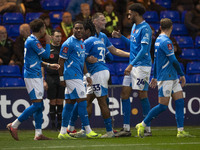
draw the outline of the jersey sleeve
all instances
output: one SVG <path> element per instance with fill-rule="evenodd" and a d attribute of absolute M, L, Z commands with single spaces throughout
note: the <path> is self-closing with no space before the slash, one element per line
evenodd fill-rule
<path fill-rule="evenodd" d="M 42 46 L 40 42 L 36 40 L 32 40 L 34 41 L 30 42 L 31 44 L 31 46 L 35 52 L 39 55 L 40 55 L 45 52 L 45 50 Z"/>
<path fill-rule="evenodd" d="M 149 45 L 151 42 L 151 40 L 152 32 L 150 28 L 145 27 L 145 28 L 142 29 L 141 34 L 141 43 L 144 43 Z"/>
<path fill-rule="evenodd" d="M 62 47 L 61 48 L 59 56 L 64 59 L 68 59 L 70 55 L 71 51 L 73 51 L 73 46 L 71 44 L 67 43 L 63 43 Z"/>
<path fill-rule="evenodd" d="M 87 39 L 85 42 L 84 40 L 85 50 L 86 50 L 85 53 L 86 57 L 89 56 L 92 46 L 92 42 L 89 42 Z"/>
<path fill-rule="evenodd" d="M 112 46 L 113 46 L 109 39 L 108 38 L 104 33 L 103 35 L 104 39 L 104 43 L 107 48 L 111 47 Z"/>
<path fill-rule="evenodd" d="M 168 41 L 163 42 L 161 46 L 162 46 L 162 49 L 166 55 L 167 56 L 175 55 L 174 54 L 174 48 L 171 40 L 166 40 Z"/>

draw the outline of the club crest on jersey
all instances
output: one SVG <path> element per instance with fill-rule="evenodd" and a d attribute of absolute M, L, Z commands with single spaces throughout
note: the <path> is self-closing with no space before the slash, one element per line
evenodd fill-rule
<path fill-rule="evenodd" d="M 40 50 L 42 47 L 43 46 L 39 43 L 37 43 L 37 46 Z"/>
<path fill-rule="evenodd" d="M 167 44 L 169 50 L 172 50 L 172 44 Z"/>
<path fill-rule="evenodd" d="M 67 53 L 68 49 L 68 47 L 64 47 L 63 49 L 63 53 Z"/>

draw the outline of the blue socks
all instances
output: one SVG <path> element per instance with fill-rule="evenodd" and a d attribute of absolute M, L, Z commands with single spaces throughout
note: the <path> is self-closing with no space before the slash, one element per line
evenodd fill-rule
<path fill-rule="evenodd" d="M 67 127 L 70 119 L 72 110 L 73 110 L 74 104 L 70 104 L 66 103 L 63 109 L 62 114 L 62 125 L 60 126 Z"/>
<path fill-rule="evenodd" d="M 140 100 L 142 106 L 143 114 L 144 119 L 145 118 L 149 112 L 150 110 L 150 104 L 148 98 L 145 98 Z M 147 124 L 145 125 L 150 126 L 150 122 Z"/>
<path fill-rule="evenodd" d="M 22 122 L 26 120 L 34 114 L 32 113 L 34 113 L 39 110 L 39 112 L 37 112 L 37 115 L 40 115 L 38 114 L 43 112 L 40 110 L 43 110 L 43 101 L 41 102 L 37 102 L 32 104 L 31 106 L 24 110 L 24 111 L 18 118 L 19 121 Z"/>
<path fill-rule="evenodd" d="M 111 118 L 107 118 L 109 119 L 104 119 L 104 123 L 106 127 L 106 131 L 108 132 L 112 131 L 112 122 Z"/>
<path fill-rule="evenodd" d="M 87 110 L 87 101 L 85 100 L 86 101 L 79 102 L 78 105 L 78 115 L 80 116 L 81 120 L 83 126 L 85 126 L 89 125 L 89 122 Z"/>
<path fill-rule="evenodd" d="M 74 126 L 75 126 L 75 121 L 77 120 L 78 116 L 78 104 L 77 101 L 74 105 L 74 107 L 71 114 L 71 118 L 69 122 L 69 125 Z"/>
<path fill-rule="evenodd" d="M 144 122 L 147 126 L 151 121 L 152 119 L 158 116 L 161 112 L 165 111 L 168 107 L 168 106 L 162 104 L 158 104 L 158 105 L 151 109 L 147 116 L 145 117 Z"/>
<path fill-rule="evenodd" d="M 131 105 L 129 97 L 128 99 L 122 99 L 122 109 L 124 118 L 123 116 L 124 121 L 123 119 L 123 124 L 130 124 L 130 119 L 131 109 Z"/>
<path fill-rule="evenodd" d="M 177 127 L 180 128 L 184 126 L 184 99 L 179 99 L 175 101 L 175 109 L 176 111 L 175 116 L 177 124 Z"/>

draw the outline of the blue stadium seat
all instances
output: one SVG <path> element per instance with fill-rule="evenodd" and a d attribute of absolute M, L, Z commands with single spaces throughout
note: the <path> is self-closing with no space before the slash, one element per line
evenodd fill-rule
<path fill-rule="evenodd" d="M 152 24 L 151 22 L 150 26 L 152 26 L 154 28 L 156 33 L 159 31 L 160 25 L 161 24 Z"/>
<path fill-rule="evenodd" d="M 116 74 L 119 75 L 124 75 L 124 71 L 127 67 L 129 64 L 130 63 L 115 63 L 116 70 Z"/>
<path fill-rule="evenodd" d="M 144 15 L 143 16 L 144 19 L 149 23 L 153 22 L 158 23 L 159 21 L 158 13 L 155 11 L 146 11 Z"/>
<path fill-rule="evenodd" d="M 184 23 L 185 19 L 185 14 L 188 12 L 186 10 L 182 12 L 181 15 L 181 23 Z"/>
<path fill-rule="evenodd" d="M 3 24 L 20 24 L 24 23 L 24 18 L 22 14 L 20 13 L 4 13 L 3 18 Z"/>
<path fill-rule="evenodd" d="M 64 7 L 64 1 L 62 0 L 55 0 L 57 1 L 49 0 L 42 0 L 41 3 L 42 8 L 46 10 L 55 11 L 60 11 L 64 10 L 65 5 Z"/>
<path fill-rule="evenodd" d="M 8 78 L 4 77 L 6 78 L 1 78 L 0 81 L 0 86 L 3 87 L 24 87 L 25 85 L 23 78 L 18 77 L 20 78 Z"/>
<path fill-rule="evenodd" d="M 110 42 L 112 43 L 114 47 L 121 49 L 125 49 L 126 47 L 124 42 L 119 38 L 109 38 Z"/>
<path fill-rule="evenodd" d="M 0 24 L 2 24 L 2 15 L 0 15 Z"/>
<path fill-rule="evenodd" d="M 16 24 L 12 24 L 14 25 L 5 25 L 7 32 L 9 37 L 13 38 L 17 38 L 15 37 L 19 36 L 20 32 L 19 34 L 19 29 L 20 25 Z"/>
<path fill-rule="evenodd" d="M 197 60 L 198 58 L 197 52 L 196 51 L 198 50 L 194 49 L 182 49 L 181 58 L 193 60 Z"/>
<path fill-rule="evenodd" d="M 5 77 L 21 77 L 22 75 L 20 71 L 20 70 L 19 66 L 15 65 L 0 65 L 0 76 Z"/>
<path fill-rule="evenodd" d="M 173 26 L 172 35 L 174 36 L 177 35 L 175 36 L 182 35 L 188 35 L 188 33 L 187 29 L 184 24 L 174 23 Z"/>
<path fill-rule="evenodd" d="M 42 13 L 40 12 L 36 12 L 38 13 L 27 13 L 25 17 L 25 21 L 26 23 L 30 23 L 32 20 L 37 19 L 39 18 Z"/>
<path fill-rule="evenodd" d="M 200 62 L 191 62 L 187 64 L 186 73 L 189 74 L 195 74 L 199 73 L 200 75 Z"/>
<path fill-rule="evenodd" d="M 166 7 L 164 8 L 170 9 L 171 7 L 171 0 L 156 0 L 156 3 L 160 5 L 161 6 Z"/>
<path fill-rule="evenodd" d="M 195 47 L 198 48 L 200 47 L 200 36 L 197 36 L 195 39 Z"/>
<path fill-rule="evenodd" d="M 180 16 L 178 11 L 171 11 L 167 10 L 165 11 L 161 11 L 160 14 L 160 19 L 164 18 L 168 18 L 172 20 L 172 22 L 178 22 L 179 24 L 180 20 Z"/>
<path fill-rule="evenodd" d="M 188 36 L 174 36 L 174 37 L 181 48 L 194 48 L 194 46 L 192 37 Z"/>
<path fill-rule="evenodd" d="M 187 83 L 200 83 L 200 74 L 196 74 L 192 75 L 186 75 L 186 79 Z"/>
<path fill-rule="evenodd" d="M 116 75 L 116 71 L 115 64 L 113 63 L 106 63 L 109 69 L 110 73 L 110 75 Z"/>
<path fill-rule="evenodd" d="M 119 85 L 120 84 L 119 77 L 116 75 L 112 76 L 111 75 L 111 80 L 113 85 Z"/>
<path fill-rule="evenodd" d="M 51 23 L 55 24 L 59 24 L 62 20 L 62 18 L 63 12 L 50 12 L 49 14 L 51 22 Z"/>
<path fill-rule="evenodd" d="M 66 11 L 66 7 L 67 8 L 69 3 L 71 0 L 64 0 L 64 8 Z"/>

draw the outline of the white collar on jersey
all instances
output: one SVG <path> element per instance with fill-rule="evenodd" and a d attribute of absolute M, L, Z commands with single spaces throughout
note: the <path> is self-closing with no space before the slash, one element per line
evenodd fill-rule
<path fill-rule="evenodd" d="M 32 34 L 29 36 L 36 38 L 34 39 L 38 40 L 36 36 Z"/>

